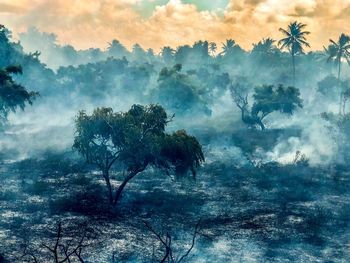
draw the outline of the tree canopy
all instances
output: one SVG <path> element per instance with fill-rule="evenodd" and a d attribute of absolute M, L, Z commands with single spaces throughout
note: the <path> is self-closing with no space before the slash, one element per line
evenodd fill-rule
<path fill-rule="evenodd" d="M 330 43 L 328 47 L 324 47 L 325 52 L 327 56 L 328 57 L 327 62 L 331 62 L 332 61 L 338 64 L 338 80 L 340 80 L 341 70 L 342 59 L 345 59 L 348 63 L 350 66 L 350 36 L 346 35 L 347 34 L 342 33 L 339 37 L 338 41 L 333 41 L 335 40 L 330 39 Z"/>
<path fill-rule="evenodd" d="M 154 99 L 158 102 L 161 102 L 166 108 L 171 110 L 178 114 L 183 114 L 190 111 L 194 109 L 194 108 L 207 114 L 209 114 L 209 110 L 201 94 L 201 87 L 197 85 L 192 77 L 188 74 L 182 73 L 182 64 L 177 64 L 171 68 L 166 67 L 161 70 L 159 74 L 158 81 L 158 86 L 153 92 Z"/>
<path fill-rule="evenodd" d="M 145 170 L 149 165 L 160 169 L 168 173 L 174 168 L 177 174 L 185 174 L 190 170 L 195 176 L 195 169 L 204 161 L 204 157 L 201 146 L 195 137 L 190 136 L 183 130 L 170 135 L 165 133 L 165 127 L 170 120 L 162 106 L 156 105 L 143 106 L 134 104 L 128 112 L 115 112 L 110 108 L 99 108 L 95 109 L 92 115 L 88 115 L 83 110 L 79 113 L 76 119 L 76 134 L 73 147 L 85 157 L 88 163 L 97 165 L 101 171 L 108 187 L 110 202 L 115 204 L 119 200 L 121 193 L 127 182 L 139 173 Z M 117 190 L 114 199 L 109 175 L 109 171 L 114 163 L 118 163 L 121 168 L 127 171 L 128 175 Z"/>
<path fill-rule="evenodd" d="M 4 122 L 7 118 L 9 112 L 15 112 L 19 108 L 22 110 L 24 110 L 26 103 L 31 105 L 34 98 L 39 94 L 36 92 L 30 92 L 25 89 L 22 85 L 16 83 L 12 78 L 12 74 L 22 74 L 22 66 L 8 66 L 8 67 L 0 69 L 0 117 Z"/>
<path fill-rule="evenodd" d="M 303 105 L 299 89 L 292 87 L 284 87 L 282 84 L 276 87 L 273 85 L 264 85 L 255 88 L 253 96 L 254 102 L 250 110 L 249 108 L 248 97 L 248 90 L 239 83 L 235 85 L 231 85 L 231 94 L 236 105 L 242 111 L 242 121 L 251 127 L 260 126 L 263 131 L 265 128 L 263 121 L 270 113 L 278 111 L 285 114 L 292 115 L 297 108 L 302 108 Z"/>

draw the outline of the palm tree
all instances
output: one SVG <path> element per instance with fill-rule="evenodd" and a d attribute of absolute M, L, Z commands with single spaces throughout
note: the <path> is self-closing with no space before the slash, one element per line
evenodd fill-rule
<path fill-rule="evenodd" d="M 277 41 L 273 40 L 275 39 L 269 38 L 264 39 L 260 41 L 256 44 L 253 44 L 253 46 L 252 53 L 253 53 L 270 54 L 274 52 L 276 48 L 274 44 Z"/>
<path fill-rule="evenodd" d="M 295 56 L 299 54 L 303 54 L 304 52 L 304 46 L 309 47 L 310 47 L 309 43 L 306 40 L 306 35 L 310 34 L 311 33 L 307 31 L 303 31 L 303 30 L 306 26 L 306 24 L 304 24 L 300 23 L 296 21 L 291 23 L 290 23 L 287 30 L 281 28 L 278 30 L 286 36 L 277 43 L 281 46 L 281 49 L 287 48 L 290 53 L 292 57 L 293 69 L 293 82 L 295 86 Z"/>
<path fill-rule="evenodd" d="M 228 55 L 228 54 L 232 53 L 233 50 L 236 45 L 236 42 L 232 39 L 227 39 L 225 43 L 223 43 L 222 52 L 220 54 L 224 55 Z"/>
<path fill-rule="evenodd" d="M 338 64 L 338 86 L 339 84 L 341 90 L 340 95 L 340 102 L 339 113 L 342 114 L 342 107 L 343 109 L 343 114 L 344 112 L 345 105 L 347 98 L 347 94 L 342 88 L 342 86 L 340 82 L 341 73 L 341 69 L 342 59 L 345 59 L 350 65 L 350 36 L 346 35 L 343 32 L 336 43 L 333 39 L 330 39 L 330 43 L 327 49 L 324 47 L 325 51 L 328 56 L 327 62 L 333 61 Z"/>
<path fill-rule="evenodd" d="M 334 40 L 330 39 L 331 44 L 327 47 L 329 48 L 324 47 L 324 49 L 328 58 L 327 62 L 333 61 L 337 63 L 338 65 L 338 80 L 340 80 L 341 68 L 342 59 L 345 59 L 349 64 L 350 66 L 350 36 L 346 35 L 343 32 L 336 43 Z"/>
<path fill-rule="evenodd" d="M 215 42 L 211 42 L 210 44 L 209 42 L 209 49 L 212 56 L 215 57 L 215 56 L 217 49 L 217 44 Z"/>

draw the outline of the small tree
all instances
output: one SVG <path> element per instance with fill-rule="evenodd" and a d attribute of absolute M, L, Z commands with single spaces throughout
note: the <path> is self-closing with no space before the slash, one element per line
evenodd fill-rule
<path fill-rule="evenodd" d="M 19 108 L 24 110 L 26 103 L 31 105 L 34 98 L 39 94 L 36 92 L 29 92 L 22 86 L 14 81 L 11 74 L 22 74 L 22 66 L 8 66 L 8 67 L 0 69 L 0 118 L 2 122 L 6 121 L 7 117 L 10 112 L 15 112 Z"/>
<path fill-rule="evenodd" d="M 263 85 L 263 86 L 255 88 L 253 96 L 254 100 L 253 106 L 249 110 L 248 96 L 247 92 L 244 96 L 237 86 L 231 86 L 231 94 L 236 104 L 240 109 L 242 113 L 242 121 L 251 127 L 260 126 L 263 131 L 265 128 L 263 121 L 267 116 L 273 112 L 278 111 L 282 113 L 292 115 L 298 107 L 302 108 L 302 100 L 300 97 L 300 93 L 298 88 L 292 87 L 284 87 L 283 85 L 279 85 L 277 88 L 272 85 Z"/>
<path fill-rule="evenodd" d="M 107 185 L 110 204 L 117 204 L 121 196 L 122 191 L 130 180 L 149 166 L 157 167 L 167 172 L 174 167 L 176 172 L 185 174 L 190 170 L 195 176 L 195 168 L 199 166 L 204 160 L 201 146 L 195 137 L 187 135 L 185 131 L 180 131 L 171 135 L 165 134 L 165 128 L 169 120 L 165 111 L 160 105 L 151 105 L 146 107 L 139 105 L 133 105 L 129 111 L 125 112 L 115 112 L 110 108 L 97 108 L 90 117 L 83 110 L 79 113 L 76 119 L 76 134 L 73 147 L 79 151 L 86 159 L 88 163 L 97 165 L 101 171 Z M 116 163 L 127 171 L 127 175 L 114 193 L 111 185 L 109 172 L 111 168 Z"/>
<path fill-rule="evenodd" d="M 185 261 L 187 257 L 188 257 L 195 245 L 195 243 L 197 236 L 199 232 L 200 223 L 200 219 L 196 224 L 192 238 L 191 244 L 187 250 L 181 255 L 175 256 L 174 254 L 174 250 L 172 242 L 172 238 L 170 234 L 166 233 L 165 237 L 163 237 L 146 222 L 144 222 L 145 225 L 148 230 L 157 238 L 164 250 L 163 255 L 164 253 L 164 255 L 160 261 L 161 262 L 179 263 Z"/>

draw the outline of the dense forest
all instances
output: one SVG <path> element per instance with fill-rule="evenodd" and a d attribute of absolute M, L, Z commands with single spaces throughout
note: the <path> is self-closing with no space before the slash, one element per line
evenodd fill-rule
<path fill-rule="evenodd" d="M 59 44 L 56 35 L 30 28 L 15 41 L 9 28 L 0 25 L 0 120 L 1 125 L 0 158 L 0 262 L 107 262 L 350 262 L 350 173 L 350 134 L 350 35 L 346 32 L 324 44 L 324 50 L 310 51 L 308 26 L 296 21 L 280 29 L 280 39 L 265 38 L 253 44 L 251 50 L 245 50 L 232 39 L 217 43 L 201 40 L 193 44 L 176 47 L 165 46 L 159 51 L 145 50 L 137 43 L 130 49 L 114 38 L 102 49 L 77 50 L 72 46 Z"/>

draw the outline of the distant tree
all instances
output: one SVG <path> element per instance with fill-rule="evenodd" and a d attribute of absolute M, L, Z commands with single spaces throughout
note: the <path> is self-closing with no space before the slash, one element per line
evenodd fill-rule
<path fill-rule="evenodd" d="M 256 44 L 253 44 L 252 54 L 253 53 L 261 53 L 265 54 L 272 53 L 274 52 L 276 48 L 274 44 L 276 41 L 271 38 L 264 38 L 264 39 L 260 41 Z"/>
<path fill-rule="evenodd" d="M 252 60 L 252 70 L 255 70 L 256 74 L 261 74 L 261 68 L 264 67 L 272 69 L 279 68 L 281 63 L 281 53 L 280 51 L 275 44 L 275 40 L 271 38 L 265 38 L 263 39 L 257 43 L 253 44 L 253 47 L 250 53 L 250 56 Z"/>
<path fill-rule="evenodd" d="M 251 53 L 256 56 L 262 57 L 265 58 L 269 58 L 275 54 L 277 50 L 277 48 L 274 44 L 276 41 L 271 38 L 267 38 L 260 41 L 256 44 L 253 44 L 253 48 Z"/>
<path fill-rule="evenodd" d="M 234 48 L 236 44 L 236 42 L 232 39 L 227 39 L 225 43 L 222 44 L 222 52 L 219 54 L 226 55 L 231 55 L 229 54 L 233 53 Z"/>
<path fill-rule="evenodd" d="M 208 108 L 206 103 L 201 95 L 200 87 L 194 80 L 191 74 L 186 74 L 182 72 L 182 64 L 177 64 L 170 68 L 167 67 L 163 68 L 159 74 L 157 87 L 153 90 L 153 94 L 154 100 L 162 104 L 168 109 L 173 110 L 177 114 L 183 114 L 187 113 L 191 110 L 195 109 L 206 114 L 208 114 L 210 110 Z"/>
<path fill-rule="evenodd" d="M 161 55 L 165 63 L 168 64 L 172 63 L 174 58 L 175 50 L 168 46 L 167 47 L 163 47 L 161 51 Z"/>
<path fill-rule="evenodd" d="M 244 58 L 245 52 L 233 39 L 227 39 L 226 42 L 222 43 L 222 51 L 218 54 L 218 58 L 225 62 L 225 64 L 227 63 L 232 65 L 234 63 L 238 65 L 239 65 L 244 62 Z"/>
<path fill-rule="evenodd" d="M 303 54 L 304 52 L 304 46 L 309 47 L 310 47 L 309 43 L 306 40 L 306 35 L 310 34 L 311 33 L 307 31 L 303 31 L 303 30 L 306 26 L 306 24 L 299 23 L 297 21 L 293 22 L 288 25 L 288 29 L 286 30 L 282 28 L 279 29 L 285 37 L 281 39 L 278 43 L 281 47 L 281 49 L 287 48 L 292 57 L 293 75 L 293 83 L 295 86 L 295 77 L 296 73 L 295 66 L 295 57 L 299 54 Z"/>
<path fill-rule="evenodd" d="M 138 95 L 144 93 L 147 88 L 150 82 L 151 75 L 154 73 L 154 67 L 152 64 L 148 63 L 144 63 L 140 65 L 138 64 L 130 65 L 125 73 L 122 75 L 121 80 L 121 87 L 130 94 L 133 94 Z"/>
<path fill-rule="evenodd" d="M 345 86 L 345 89 L 344 87 L 346 83 L 342 83 L 340 79 L 341 77 L 341 70 L 342 60 L 345 59 L 348 63 L 350 66 L 350 36 L 346 35 L 343 32 L 336 43 L 334 40 L 330 39 L 331 44 L 326 48 L 325 46 L 324 48 L 325 52 L 328 57 L 327 62 L 334 62 L 337 64 L 338 68 L 338 73 L 337 77 L 338 82 L 338 86 L 341 91 L 340 92 L 340 101 L 339 114 L 344 114 L 345 108 L 345 106 L 347 99 L 346 95 L 348 90 Z"/>
<path fill-rule="evenodd" d="M 190 58 L 191 50 L 192 50 L 191 46 L 187 45 L 183 45 L 185 46 L 181 46 L 177 47 L 175 54 L 175 62 L 178 64 L 186 64 L 186 63 Z"/>
<path fill-rule="evenodd" d="M 27 102 L 30 106 L 33 102 L 33 99 L 39 94 L 36 92 L 31 92 L 27 91 L 24 87 L 14 81 L 11 74 L 22 74 L 22 66 L 8 66 L 8 67 L 0 69 L 0 118 L 3 122 L 7 120 L 7 117 L 10 112 L 15 112 L 19 108 L 23 111 Z"/>
<path fill-rule="evenodd" d="M 341 88 L 341 97 L 340 114 L 346 115 L 346 104 L 350 98 L 350 80 L 344 80 L 346 81 L 341 81 L 339 84 Z"/>
<path fill-rule="evenodd" d="M 324 95 L 329 97 L 333 97 L 336 93 L 337 97 L 339 93 L 339 81 L 336 77 L 332 75 L 329 75 L 327 76 L 317 83 L 318 87 L 317 91 Z"/>
<path fill-rule="evenodd" d="M 263 121 L 267 116 L 273 112 L 277 112 L 278 111 L 282 113 L 292 115 L 296 109 L 302 107 L 302 100 L 300 97 L 300 93 L 298 89 L 293 87 L 284 87 L 283 85 L 279 85 L 277 88 L 272 85 L 265 85 L 260 87 L 256 87 L 253 95 L 254 101 L 253 106 L 249 109 L 248 97 L 248 93 L 243 93 L 239 85 L 231 85 L 231 94 L 236 105 L 241 111 L 241 117 L 243 122 L 251 127 L 259 126 L 263 131 L 265 128 Z"/>
<path fill-rule="evenodd" d="M 139 44 L 134 44 L 136 45 L 133 45 L 132 49 L 132 53 L 134 60 L 140 61 L 138 60 L 144 60 L 146 56 L 146 52 L 145 51 Z"/>
<path fill-rule="evenodd" d="M 340 93 L 339 112 L 339 114 L 345 114 L 346 104 L 347 102 L 350 98 L 350 79 L 346 80 L 340 80 L 334 76 L 330 75 L 318 82 L 318 92 L 326 96 L 334 98 L 335 96 L 339 96 Z"/>
<path fill-rule="evenodd" d="M 338 80 L 340 80 L 342 59 L 346 60 L 350 66 L 350 36 L 346 35 L 343 32 L 336 43 L 334 40 L 330 39 L 331 44 L 326 48 L 325 46 L 324 48 L 325 52 L 328 57 L 327 63 L 328 62 L 333 61 L 337 63 L 338 69 Z"/>
<path fill-rule="evenodd" d="M 62 56 L 68 61 L 70 65 L 74 65 L 78 63 L 79 55 L 76 49 L 71 45 L 66 45 L 62 47 L 61 48 Z"/>
<path fill-rule="evenodd" d="M 198 41 L 196 42 L 195 42 L 192 48 L 193 57 L 202 61 L 203 62 L 207 62 L 207 61 L 209 57 L 209 45 L 208 41 Z"/>
<path fill-rule="evenodd" d="M 155 56 L 154 50 L 152 48 L 148 48 L 146 52 L 146 54 L 149 59 L 153 59 Z"/>
<path fill-rule="evenodd" d="M 209 45 L 209 50 L 212 56 L 215 57 L 215 56 L 217 49 L 217 44 L 214 42 L 210 42 Z"/>
<path fill-rule="evenodd" d="M 108 43 L 108 47 L 107 50 L 109 56 L 112 56 L 116 58 L 121 58 L 128 55 L 128 51 L 119 41 L 114 39 L 112 42 Z"/>
<path fill-rule="evenodd" d="M 117 204 L 121 196 L 123 190 L 129 181 L 149 166 L 152 166 L 163 170 L 168 173 L 171 169 L 175 169 L 177 173 L 186 174 L 190 169 L 195 177 L 195 168 L 199 166 L 204 160 L 201 146 L 195 137 L 189 136 L 183 130 L 170 135 L 165 133 L 165 127 L 170 120 L 162 107 L 158 105 L 151 105 L 146 107 L 139 105 L 133 105 L 129 111 L 125 112 L 115 112 L 110 108 L 97 108 L 92 115 L 87 115 L 83 110 L 79 113 L 76 119 L 76 134 L 73 147 L 85 157 L 88 163 L 95 164 L 101 170 L 107 186 L 110 204 Z M 115 163 L 127 171 L 127 175 L 114 193 L 109 172 L 111 168 Z"/>

